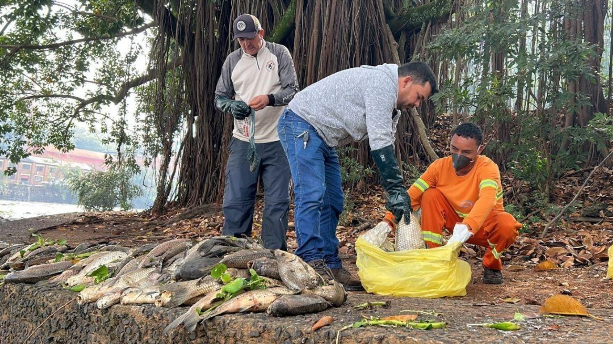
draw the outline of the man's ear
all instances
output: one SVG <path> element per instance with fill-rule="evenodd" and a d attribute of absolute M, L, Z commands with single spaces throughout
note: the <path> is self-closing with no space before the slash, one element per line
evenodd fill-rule
<path fill-rule="evenodd" d="M 261 37 L 263 40 L 265 33 L 264 29 L 260 29 L 259 33 L 258 33 Z"/>
<path fill-rule="evenodd" d="M 409 74 L 408 76 L 400 77 L 399 80 L 399 84 L 401 88 L 405 88 L 412 83 L 412 78 Z"/>

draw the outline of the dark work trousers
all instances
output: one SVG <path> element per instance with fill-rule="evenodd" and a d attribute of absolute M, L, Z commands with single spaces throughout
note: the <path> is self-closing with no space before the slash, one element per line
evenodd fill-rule
<path fill-rule="evenodd" d="M 225 174 L 225 187 L 223 203 L 224 222 L 222 235 L 251 237 L 256 196 L 258 177 L 261 173 L 265 193 L 262 229 L 262 240 L 265 248 L 286 250 L 286 234 L 288 226 L 289 194 L 289 182 L 292 177 L 286 155 L 279 141 L 255 144 L 260 163 L 256 171 L 250 172 L 247 156 L 249 143 L 232 137 L 230 144 L 230 153 Z"/>

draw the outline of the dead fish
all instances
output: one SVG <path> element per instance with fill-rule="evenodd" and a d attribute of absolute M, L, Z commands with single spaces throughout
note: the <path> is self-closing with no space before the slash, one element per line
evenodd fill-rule
<path fill-rule="evenodd" d="M 221 298 L 218 297 L 218 291 L 211 291 L 195 303 L 184 313 L 178 317 L 165 328 L 163 332 L 165 334 L 179 326 L 183 325 L 188 332 L 193 332 L 197 325 L 204 317 L 199 314 L 199 310 L 201 312 L 211 308 L 213 306 L 221 303 Z"/>
<path fill-rule="evenodd" d="M 100 252 L 99 254 L 95 254 L 91 256 L 88 264 L 76 275 L 68 278 L 66 282 L 68 286 L 74 286 L 78 284 L 84 284 L 90 282 L 87 275 L 99 268 L 103 265 L 108 265 L 113 262 L 118 261 L 126 257 L 127 255 L 126 253 L 119 251 L 113 251 L 109 252 Z"/>
<path fill-rule="evenodd" d="M 211 311 L 204 314 L 202 320 L 206 320 L 218 315 L 243 312 L 260 312 L 264 311 L 281 295 L 293 294 L 293 291 L 283 287 L 279 288 L 274 288 L 250 291 L 240 294 L 216 307 Z"/>
<path fill-rule="evenodd" d="M 186 281 L 171 283 L 160 287 L 160 295 L 156 298 L 155 305 L 159 307 L 164 307 L 171 308 L 179 306 L 188 300 L 198 296 L 206 294 L 212 291 L 222 289 L 220 288 L 224 285 L 210 276 L 206 276 L 197 280 Z"/>
<path fill-rule="evenodd" d="M 132 258 L 129 256 L 124 259 L 128 259 L 129 261 L 121 267 L 116 275 L 118 277 L 119 277 L 127 273 L 137 270 L 141 262 L 144 260 L 145 256 L 138 257 L 136 258 Z"/>
<path fill-rule="evenodd" d="M 300 257 L 288 252 L 280 250 L 274 250 L 274 254 L 278 264 L 279 275 L 284 284 L 289 288 L 295 291 L 301 291 L 307 288 L 312 289 L 318 286 L 323 280 L 312 267 L 303 261 Z"/>
<path fill-rule="evenodd" d="M 299 294 L 301 295 L 284 295 L 280 297 L 272 303 L 270 305 L 266 310 L 267 314 L 279 317 L 284 316 L 289 316 L 312 313 L 323 311 L 329 307 L 330 303 L 320 296 Z"/>
<path fill-rule="evenodd" d="M 35 283 L 39 281 L 47 279 L 64 271 L 73 265 L 73 263 L 69 261 L 63 261 L 58 263 L 46 264 L 38 265 L 30 267 L 24 270 L 12 272 L 6 275 L 3 282 L 10 283 Z"/>
<path fill-rule="evenodd" d="M 133 248 L 130 250 L 129 255 L 133 257 L 137 257 L 148 253 L 155 248 L 158 244 L 154 243 L 148 243 L 139 247 Z"/>
<path fill-rule="evenodd" d="M 106 309 L 120 302 L 122 291 L 117 290 L 119 291 L 112 291 L 104 295 L 100 298 L 97 300 L 96 304 L 97 308 L 102 309 Z"/>
<path fill-rule="evenodd" d="M 64 271 L 60 274 L 49 279 L 50 282 L 55 283 L 62 284 L 66 282 L 68 278 L 69 278 L 77 274 L 78 274 L 78 270 L 69 268 L 68 269 Z"/>
<path fill-rule="evenodd" d="M 209 274 L 215 265 L 221 261 L 222 257 L 201 257 L 198 252 L 194 252 L 186 257 L 183 263 L 179 269 L 179 274 L 182 279 L 186 280 L 190 280 L 199 278 Z"/>
<path fill-rule="evenodd" d="M 159 286 L 155 285 L 145 287 L 141 288 L 129 288 L 123 291 L 121 297 L 120 303 L 124 305 L 131 304 L 154 304 L 155 300 L 160 293 Z"/>
<path fill-rule="evenodd" d="M 425 248 L 425 244 L 422 233 L 421 228 L 420 222 L 412 212 L 410 215 L 410 222 L 408 225 L 402 220 L 397 224 L 396 231 L 396 236 L 395 251 L 401 251 L 408 250 Z"/>
<path fill-rule="evenodd" d="M 54 256 L 58 253 L 66 252 L 68 246 L 62 245 L 52 245 L 50 246 L 46 246 L 40 247 L 30 252 L 25 256 L 24 255 L 23 261 L 26 262 L 42 257 L 49 257 Z"/>
<path fill-rule="evenodd" d="M 222 246 L 237 247 L 243 249 L 262 249 L 263 247 L 252 240 L 247 238 L 240 238 L 225 236 L 217 236 L 205 240 L 198 250 L 202 257 L 211 257 L 211 250 L 216 246 Z"/>
<path fill-rule="evenodd" d="M 150 285 L 154 283 L 155 278 L 159 277 L 159 273 L 157 273 L 155 268 L 147 268 L 143 269 L 139 269 L 118 277 L 114 277 L 104 281 L 97 285 L 93 285 L 86 288 L 79 292 L 78 300 L 79 304 L 96 301 L 108 293 L 120 291 L 121 292 L 126 289 L 132 287 L 139 287 L 145 285 Z"/>
<path fill-rule="evenodd" d="M 230 254 L 224 257 L 220 262 L 228 267 L 241 268 L 248 268 L 248 263 L 253 260 L 264 257 L 272 258 L 274 257 L 271 251 L 267 249 L 246 249 Z"/>
<path fill-rule="evenodd" d="M 227 268 L 226 273 L 235 279 L 238 278 L 250 279 L 251 275 L 248 269 L 247 269 Z"/>
<path fill-rule="evenodd" d="M 254 269 L 259 276 L 269 277 L 275 279 L 280 280 L 281 278 L 279 274 L 278 264 L 276 260 L 267 257 L 263 257 L 252 261 L 249 264 L 249 268 Z"/>
<path fill-rule="evenodd" d="M 175 255 L 180 253 L 192 246 L 190 239 L 176 239 L 165 242 L 158 245 L 147 254 L 144 259 L 141 263 L 139 267 L 143 268 L 148 267 L 155 265 L 162 264 L 167 260 Z"/>
<path fill-rule="evenodd" d="M 308 295 L 314 295 L 319 296 L 323 298 L 334 306 L 337 307 L 341 306 L 347 299 L 347 294 L 342 284 L 334 280 L 332 280 L 331 284 L 324 286 L 320 286 L 313 289 L 306 289 L 302 291 L 303 294 Z"/>

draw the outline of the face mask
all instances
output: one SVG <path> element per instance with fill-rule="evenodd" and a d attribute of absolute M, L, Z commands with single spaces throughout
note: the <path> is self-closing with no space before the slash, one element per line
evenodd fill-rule
<path fill-rule="evenodd" d="M 453 167 L 455 170 L 457 172 L 467 166 L 474 161 L 463 155 L 457 154 L 453 153 L 455 154 L 452 154 L 452 159 Z"/>

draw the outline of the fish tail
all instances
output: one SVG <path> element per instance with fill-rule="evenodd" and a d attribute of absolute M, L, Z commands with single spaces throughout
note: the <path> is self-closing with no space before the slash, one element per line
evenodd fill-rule
<path fill-rule="evenodd" d="M 163 331 L 163 334 L 166 335 L 171 331 L 178 327 L 180 325 L 184 323 L 184 322 L 188 317 L 190 313 L 189 311 L 178 317 L 168 325 L 167 325 Z"/>

